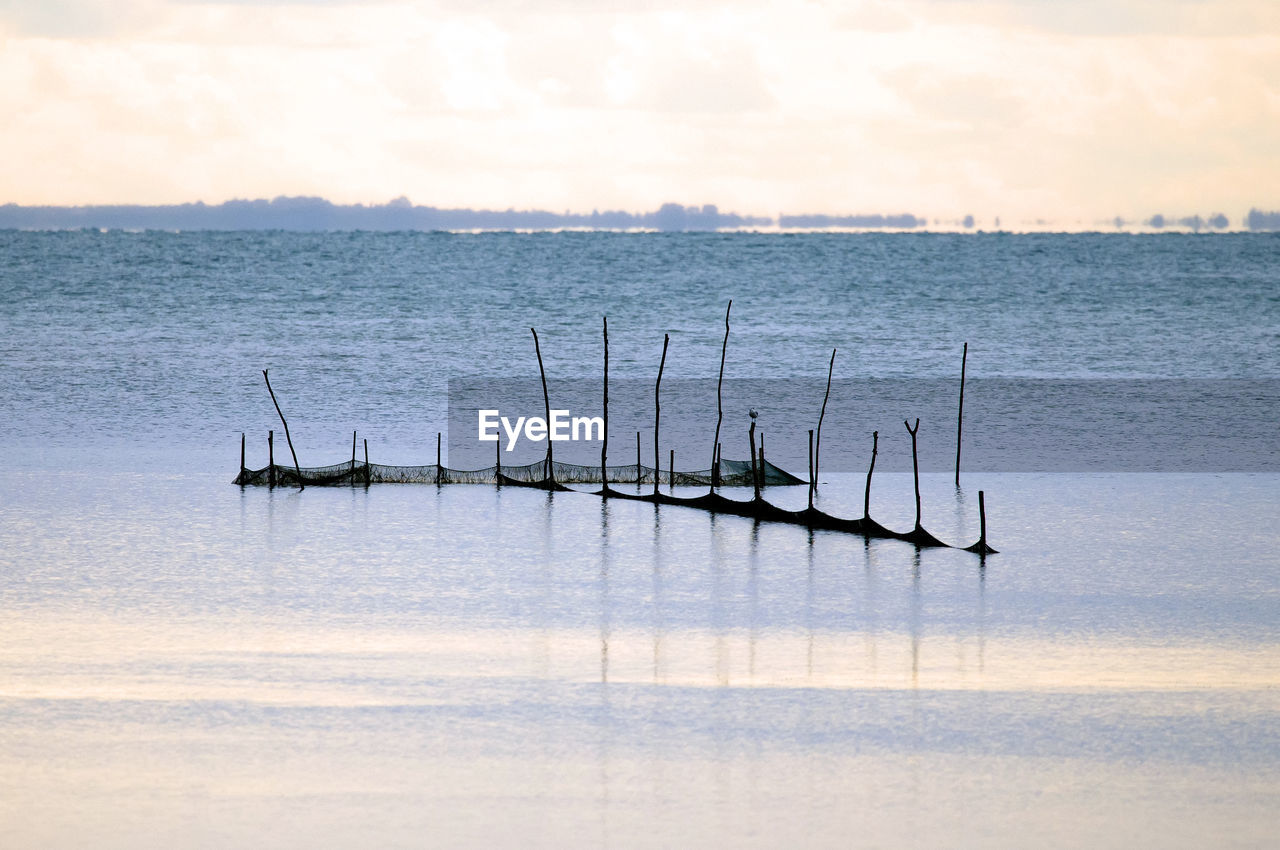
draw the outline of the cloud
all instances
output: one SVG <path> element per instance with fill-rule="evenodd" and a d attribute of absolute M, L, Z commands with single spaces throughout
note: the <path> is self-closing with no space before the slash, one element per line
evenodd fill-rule
<path fill-rule="evenodd" d="M 881 79 L 909 103 L 917 115 L 928 122 L 943 122 L 973 127 L 1014 129 L 1023 121 L 1030 108 L 1026 102 L 1014 95 L 1002 79 L 988 75 L 957 72 L 923 65 L 915 65 L 881 74 Z"/>
<path fill-rule="evenodd" d="M 1271 0 L 1068 0 L 916 0 L 930 14 L 940 14 L 954 22 L 980 22 L 997 27 L 1019 27 L 1065 35 L 1088 37 L 1116 37 L 1152 35 L 1191 37 L 1228 37 L 1280 32 L 1280 7 Z"/>
<path fill-rule="evenodd" d="M 728 208 L 762 213 L 908 209 L 926 215 L 1031 218 L 1063 211 L 1135 218 L 1156 211 L 1225 210 L 1232 218 L 1280 193 L 1280 35 L 1187 35 L 1186 22 L 1206 10 L 1245 8 L 1243 0 L 1203 3 L 1173 0 L 1175 25 L 1130 35 L 1151 8 L 1144 0 L 1107 6 L 1129 24 L 1098 18 L 1084 35 L 1045 0 L 802 2 L 584 4 L 584 0 L 376 3 L 372 5 L 53 0 L 56 6 L 0 0 L 0 24 L 7 28 L 0 60 L 1 180 L 10 200 L 32 203 L 215 201 L 235 196 L 324 195 L 345 202 L 409 195 L 424 203 L 453 206 L 650 209 L 671 198 L 712 200 Z"/>
<path fill-rule="evenodd" d="M 164 0 L 0 0 L 0 29 L 6 29 L 17 35 L 51 38 L 102 38 L 131 30 L 152 20 Z"/>

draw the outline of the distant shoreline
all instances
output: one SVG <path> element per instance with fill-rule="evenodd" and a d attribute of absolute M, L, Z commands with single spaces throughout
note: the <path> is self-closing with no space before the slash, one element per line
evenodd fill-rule
<path fill-rule="evenodd" d="M 42 206 L 0 205 L 0 230 L 53 231 L 65 230 L 176 231 L 420 232 L 476 233 L 481 232 L 753 232 L 772 233 L 847 232 L 974 233 L 1210 233 L 1280 231 L 1280 212 L 1265 212 L 1255 209 L 1236 222 L 1219 212 L 1206 218 L 1198 215 L 1178 218 L 1156 215 L 1142 221 L 1117 218 L 1104 221 L 1080 222 L 978 220 L 973 217 L 932 219 L 910 213 L 839 215 L 818 214 L 757 216 L 721 211 L 715 205 L 687 206 L 669 203 L 652 212 L 596 211 L 585 213 L 518 210 L 447 209 L 413 204 L 403 197 L 382 205 L 341 205 L 314 197 L 280 197 L 270 200 L 234 200 L 219 204 Z"/>

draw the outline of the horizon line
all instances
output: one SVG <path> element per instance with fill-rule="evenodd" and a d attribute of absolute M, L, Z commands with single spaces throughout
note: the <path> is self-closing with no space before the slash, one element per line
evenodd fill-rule
<path fill-rule="evenodd" d="M 1221 212 L 1176 216 L 1157 213 L 1145 218 L 1113 217 L 1066 220 L 1040 217 L 1004 223 L 999 215 L 980 219 L 972 214 L 932 217 L 910 213 L 779 213 L 773 216 L 722 212 L 716 204 L 689 205 L 668 202 L 651 211 L 602 210 L 553 212 L 545 209 L 442 207 L 413 203 L 403 195 L 384 203 L 336 203 L 319 195 L 277 196 L 273 198 L 235 198 L 211 205 L 202 200 L 160 204 L 0 204 L 0 230 L 67 230 L 82 229 L 182 231 L 215 230 L 374 231 L 401 230 L 457 232 L 490 231 L 753 231 L 763 229 L 773 232 L 842 231 L 937 232 L 1247 232 L 1280 230 L 1280 212 L 1265 211 L 1255 206 L 1235 223 Z"/>

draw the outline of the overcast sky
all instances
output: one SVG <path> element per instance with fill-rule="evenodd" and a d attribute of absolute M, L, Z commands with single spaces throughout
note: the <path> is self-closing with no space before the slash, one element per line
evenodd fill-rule
<path fill-rule="evenodd" d="M 343 202 L 381 203 L 400 195 L 435 206 L 650 210 L 662 202 L 705 203 L 754 214 L 910 212 L 930 216 L 1078 219 L 1225 212 L 1235 221 L 1251 206 L 1280 208 L 1280 4 L 1274 0 L 924 0 L 849 2 L 498 0 L 411 2 L 131 0 L 0 0 L 0 201 L 28 204 L 157 203 L 306 194 Z"/>

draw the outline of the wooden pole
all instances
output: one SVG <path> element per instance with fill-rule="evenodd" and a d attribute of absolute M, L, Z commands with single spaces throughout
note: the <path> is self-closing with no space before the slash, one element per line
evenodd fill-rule
<path fill-rule="evenodd" d="M 722 458 L 722 444 L 717 441 L 715 451 L 715 462 L 713 468 L 713 490 L 717 487 L 721 486 L 722 480 L 721 466 Z"/>
<path fill-rule="evenodd" d="M 660 384 L 665 365 L 665 359 L 669 343 L 669 334 L 664 334 L 664 346 L 657 379 L 655 386 L 655 435 L 654 439 L 655 449 L 655 467 L 654 496 L 658 496 L 660 457 L 659 435 L 660 415 Z"/>
<path fill-rule="evenodd" d="M 603 437 L 601 455 L 602 492 L 607 494 L 609 490 L 609 484 L 607 470 L 608 424 L 608 346 L 607 317 L 603 317 L 604 358 L 603 399 Z"/>
<path fill-rule="evenodd" d="M 955 479 L 955 486 L 960 487 L 961 432 L 962 428 L 963 406 L 965 379 L 965 374 L 967 362 L 967 342 L 965 342 L 962 354 L 962 368 L 960 385 L 959 402 L 957 422 L 957 433 Z"/>
<path fill-rule="evenodd" d="M 722 345 L 722 355 L 717 386 L 717 420 L 713 445 L 713 465 L 711 491 L 713 492 L 719 484 L 720 477 L 719 472 L 720 443 L 719 438 L 723 416 L 722 401 L 722 384 L 730 326 L 729 319 L 732 303 L 730 298 L 725 315 L 725 333 Z"/>
<path fill-rule="evenodd" d="M 864 520 L 870 520 L 869 507 L 872 477 L 878 450 L 878 431 L 873 431 L 873 451 L 866 479 L 866 484 L 864 496 Z"/>
<path fill-rule="evenodd" d="M 672 449 L 669 456 L 669 490 L 673 492 L 675 483 L 674 472 L 674 450 Z"/>
<path fill-rule="evenodd" d="M 757 470 L 755 433 L 756 429 L 756 424 L 753 418 L 749 430 L 750 455 L 751 463 L 751 474 L 753 485 L 753 497 L 755 501 L 760 501 L 760 493 L 759 478 Z"/>
<path fill-rule="evenodd" d="M 980 490 L 978 495 L 979 499 L 980 527 L 979 549 L 984 552 L 988 548 L 986 540 L 986 527 L 985 506 L 984 491 Z"/>
<path fill-rule="evenodd" d="M 268 477 L 269 489 L 273 489 L 276 483 L 276 473 L 274 461 L 274 453 L 273 448 L 274 438 L 274 434 L 273 430 L 269 430 L 268 435 L 269 460 Z"/>
<path fill-rule="evenodd" d="M 813 510 L 813 504 L 815 485 L 815 467 L 814 444 L 814 430 L 809 428 L 808 435 L 808 465 L 809 477 L 808 500 L 808 509 Z"/>
<path fill-rule="evenodd" d="M 437 432 L 437 457 L 436 484 L 440 486 L 442 479 L 442 432 Z"/>
<path fill-rule="evenodd" d="M 816 493 L 817 485 L 820 457 L 821 430 L 830 392 L 836 351 L 833 347 L 829 368 L 827 384 L 816 433 L 816 439 L 814 455 L 813 488 Z"/>
<path fill-rule="evenodd" d="M 637 486 L 642 482 L 641 453 L 640 432 L 636 431 L 636 458 Z"/>
<path fill-rule="evenodd" d="M 535 350 L 538 361 L 544 397 L 544 406 L 548 432 L 545 479 L 554 481 L 553 457 L 553 443 L 550 432 L 550 424 L 551 420 L 548 393 L 544 367 L 540 352 L 538 337 L 535 329 L 531 328 L 535 344 Z"/>
<path fill-rule="evenodd" d="M 242 432 L 240 459 L 240 476 L 243 483 L 243 476 L 246 470 L 246 437 L 244 432 Z"/>
<path fill-rule="evenodd" d="M 912 442 L 913 468 L 916 516 L 915 521 L 915 530 L 921 530 L 921 500 L 918 469 L 917 436 L 919 425 L 919 420 L 917 417 L 914 429 L 908 421 L 904 419 L 904 424 L 911 436 Z"/>
<path fill-rule="evenodd" d="M 501 438 L 495 442 L 495 481 L 497 486 L 501 487 Z"/>
<path fill-rule="evenodd" d="M 352 487 L 355 485 L 355 468 L 357 452 L 357 432 L 353 429 L 352 451 L 350 465 L 350 475 Z"/>
<path fill-rule="evenodd" d="M 298 479 L 300 492 L 305 488 L 297 458 L 292 442 L 288 426 L 270 384 L 268 374 L 268 370 L 264 369 L 262 373 L 275 407 L 284 427 L 287 441 L 291 454 L 293 458 Z"/>
<path fill-rule="evenodd" d="M 760 457 L 760 489 L 764 489 L 764 431 L 763 427 L 760 431 L 760 447 L 759 451 Z"/>
<path fill-rule="evenodd" d="M 368 453 L 368 449 L 367 438 L 363 439 L 364 459 L 364 469 L 365 487 L 368 488 L 371 482 L 370 469 Z"/>

